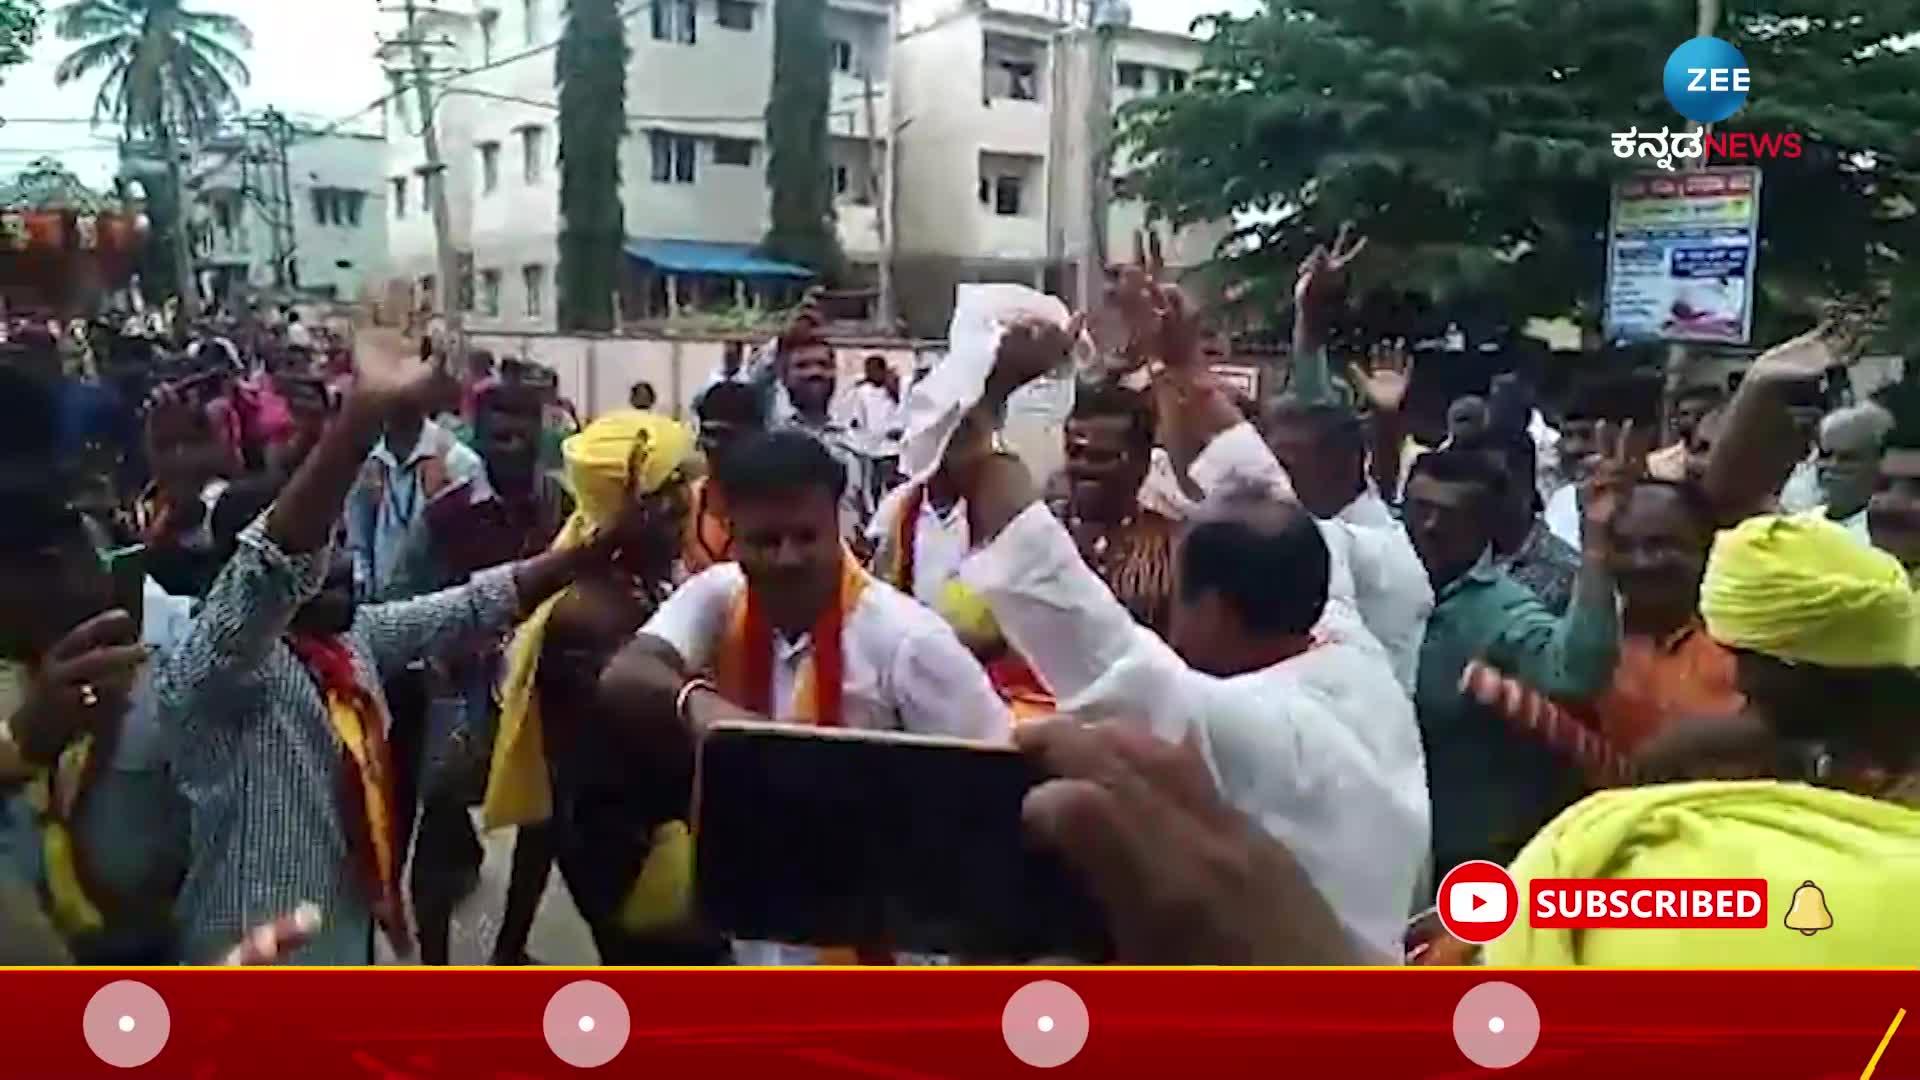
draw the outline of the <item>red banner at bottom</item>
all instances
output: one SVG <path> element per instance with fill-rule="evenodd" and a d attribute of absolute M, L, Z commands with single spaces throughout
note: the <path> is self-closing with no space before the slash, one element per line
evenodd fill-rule
<path fill-rule="evenodd" d="M 1871 1063 L 1880 1078 L 1920 1077 L 1920 1017 L 1896 1031 L 1900 1009 L 1920 1010 L 1920 972 L 1665 972 L 1463 969 L 1299 971 L 1023 969 L 847 971 L 534 969 L 452 970 L 14 970 L 1 973 L 5 1075 L 25 1077 L 163 1076 L 196 1080 L 376 1077 L 382 1080 L 530 1080 L 602 1065 L 621 1076 L 877 1077 L 886 1080 L 1017 1075 L 1035 1066 L 1088 1077 L 1473 1076 L 1495 1069 L 1527 1076 L 1860 1077 Z"/>

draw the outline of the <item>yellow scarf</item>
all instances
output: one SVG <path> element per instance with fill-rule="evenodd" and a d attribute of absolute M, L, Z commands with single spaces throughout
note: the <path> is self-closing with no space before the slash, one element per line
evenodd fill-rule
<path fill-rule="evenodd" d="M 1845 528 L 1817 514 L 1792 516 L 1765 515 L 1751 518 L 1715 538 L 1702 587 L 1700 608 L 1710 635 L 1724 645 L 1795 662 L 1839 668 L 1915 666 L 1915 605 L 1907 574 L 1895 557 L 1858 542 Z"/>
<path fill-rule="evenodd" d="M 1920 891 L 1920 811 L 1889 802 L 1794 783 L 1745 781 L 1676 784 L 1614 790 L 1593 795 L 1563 813 L 1529 843 L 1511 868 L 1526 906 L 1529 880 L 1540 878 L 1766 878 L 1768 927 L 1756 929 L 1672 930 L 1532 930 L 1525 914 L 1483 953 L 1488 966 L 1839 967 L 1920 965 L 1920 926 L 1913 918 L 1912 900 Z M 1832 914 L 1832 928 L 1807 936 L 1782 925 L 1796 889 L 1808 880 L 1818 885 Z"/>
<path fill-rule="evenodd" d="M 692 436 L 682 423 L 652 413 L 624 411 L 601 417 L 563 443 L 567 480 L 577 507 L 552 544 L 552 550 L 565 550 L 584 545 L 597 531 L 614 523 L 630 499 L 657 491 L 672 478 L 691 450 Z M 545 601 L 517 631 L 509 647 L 507 672 L 501 685 L 501 718 L 482 810 L 487 828 L 543 822 L 552 814 L 552 791 L 544 753 L 543 730 L 535 684 L 546 628 L 560 596 Z"/>
<path fill-rule="evenodd" d="M 38 818 L 43 854 L 50 916 L 57 930 L 70 939 L 99 932 L 105 928 L 105 917 L 86 884 L 73 827 L 86 786 L 91 782 L 94 764 L 92 736 L 79 737 L 62 752 L 57 762 L 27 785 L 28 802 Z"/>

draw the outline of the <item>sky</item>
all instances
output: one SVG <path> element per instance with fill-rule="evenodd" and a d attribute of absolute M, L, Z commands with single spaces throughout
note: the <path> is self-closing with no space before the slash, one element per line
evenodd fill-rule
<path fill-rule="evenodd" d="M 247 57 L 254 78 L 240 93 L 243 109 L 254 110 L 274 106 L 298 122 L 327 123 L 355 114 L 381 96 L 387 86 L 374 55 L 377 28 L 384 31 L 390 23 L 375 0 L 330 0 L 300 3 L 287 0 L 196 0 L 194 9 L 230 13 L 246 22 L 256 39 Z M 29 61 L 0 75 L 0 176 L 7 178 L 39 156 L 55 156 L 89 184 L 100 185 L 113 175 L 115 128 L 90 128 L 87 123 L 98 82 L 55 87 L 53 74 L 59 60 L 75 46 L 54 37 L 46 25 Z M 1258 0 L 1131 0 L 1136 25 L 1162 30 L 1184 31 L 1195 16 L 1227 8 L 1245 12 Z"/>

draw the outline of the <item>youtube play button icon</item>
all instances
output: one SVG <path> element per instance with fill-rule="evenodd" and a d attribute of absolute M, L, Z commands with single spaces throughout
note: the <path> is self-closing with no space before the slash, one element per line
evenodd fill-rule
<path fill-rule="evenodd" d="M 1443 927 L 1458 940 L 1474 944 L 1485 944 L 1498 938 L 1510 928 L 1519 912 L 1519 898 L 1515 882 L 1504 868 L 1490 861 L 1474 860 L 1457 865 L 1441 880 L 1436 899 L 1436 914 Z"/>

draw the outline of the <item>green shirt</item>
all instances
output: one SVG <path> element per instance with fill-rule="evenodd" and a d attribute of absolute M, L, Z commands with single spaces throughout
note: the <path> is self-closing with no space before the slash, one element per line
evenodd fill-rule
<path fill-rule="evenodd" d="M 1415 704 L 1425 747 L 1430 790 L 1436 872 L 1442 874 L 1460 861 L 1482 857 L 1506 863 L 1548 819 L 1582 791 L 1578 771 L 1533 736 L 1513 729 L 1501 716 L 1463 696 L 1459 683 L 1467 663 L 1477 658 L 1556 700 L 1575 701 L 1593 697 L 1608 687 L 1618 653 L 1619 619 L 1611 596 L 1597 602 L 1577 594 L 1565 617 L 1556 617 L 1525 587 L 1486 561 L 1439 590 L 1422 646 Z"/>

